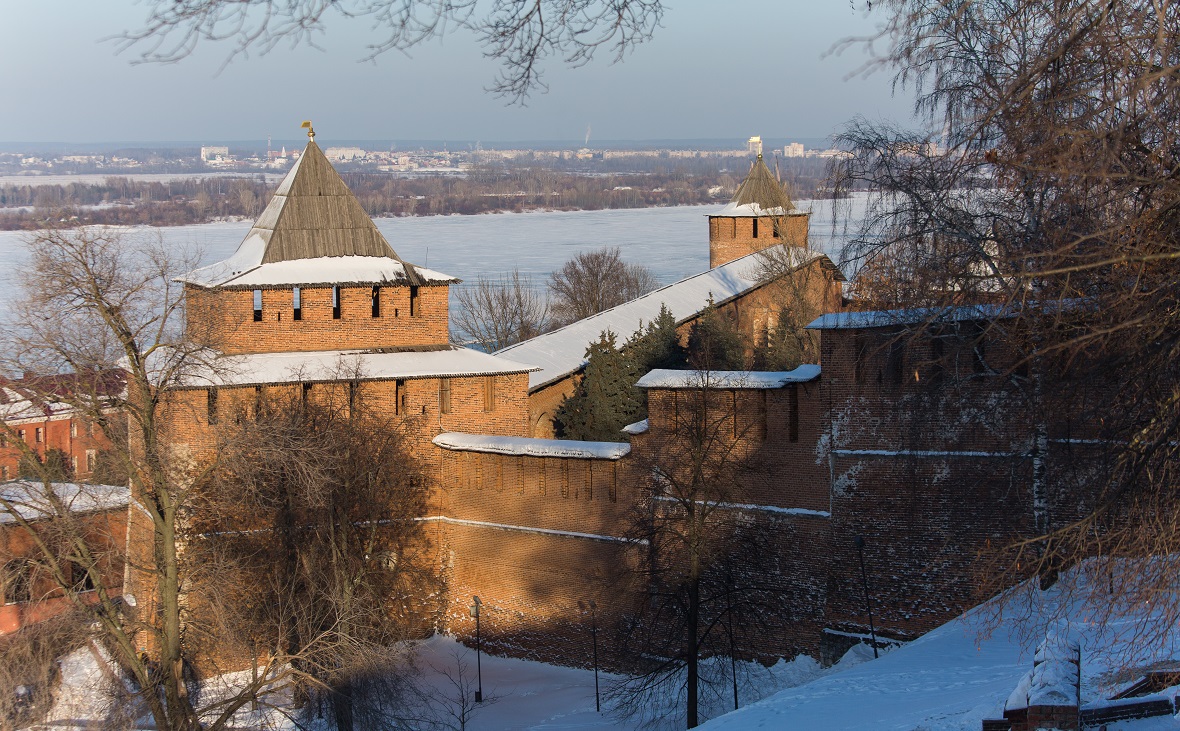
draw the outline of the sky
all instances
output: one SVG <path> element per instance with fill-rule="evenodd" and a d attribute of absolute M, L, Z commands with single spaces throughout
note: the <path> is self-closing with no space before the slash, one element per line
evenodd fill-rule
<path fill-rule="evenodd" d="M 5 68 L 5 102 L 0 108 L 0 142 L 53 142 L 176 141 L 299 140 L 302 119 L 314 120 L 319 141 L 344 140 L 582 140 L 589 126 L 593 140 L 733 139 L 738 147 L 750 134 L 779 139 L 827 137 L 856 115 L 910 123 L 911 96 L 893 94 L 890 72 L 855 75 L 868 57 L 859 47 L 831 54 L 840 40 L 872 33 L 882 19 L 840 0 L 666 0 L 666 14 L 653 39 L 615 65 L 606 53 L 587 66 L 570 70 L 553 61 L 544 67 L 548 92 L 533 95 L 526 106 L 512 106 L 487 91 L 498 69 L 469 34 L 457 32 L 402 53 L 392 52 L 364 64 L 365 46 L 376 39 L 366 21 L 331 16 L 314 47 L 282 45 L 266 54 L 253 53 L 224 64 L 231 46 L 207 43 L 175 64 L 135 64 L 135 50 L 119 54 L 111 37 L 140 27 L 150 10 L 145 0 L 0 0 L 0 67 Z"/>

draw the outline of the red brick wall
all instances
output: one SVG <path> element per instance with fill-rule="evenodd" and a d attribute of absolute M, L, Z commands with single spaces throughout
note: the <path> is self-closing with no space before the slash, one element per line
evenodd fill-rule
<path fill-rule="evenodd" d="M 792 246 L 807 247 L 810 213 L 795 213 L 787 216 L 734 217 L 718 216 L 709 216 L 710 269 L 770 246 L 785 243 Z M 755 220 L 758 226 L 755 233 Z"/>
<path fill-rule="evenodd" d="M 226 353 L 286 352 L 444 344 L 448 342 L 448 286 L 419 286 L 415 314 L 410 315 L 410 286 L 382 286 L 379 293 L 381 304 L 379 317 L 372 317 L 371 287 L 341 287 L 341 319 L 333 319 L 332 287 L 301 287 L 301 321 L 293 320 L 293 288 L 262 289 L 262 321 L 253 322 L 253 290 L 208 290 L 190 286 L 186 288 L 189 335 L 199 342 L 205 342 Z"/>

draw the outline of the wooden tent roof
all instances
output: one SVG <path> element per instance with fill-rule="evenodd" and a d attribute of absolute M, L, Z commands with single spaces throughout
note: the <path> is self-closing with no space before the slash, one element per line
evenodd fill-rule
<path fill-rule="evenodd" d="M 268 205 L 247 236 L 258 233 L 266 243 L 261 263 L 266 263 L 333 256 L 376 256 L 400 259 L 314 141 L 309 141 L 301 156 L 275 192 Z M 407 276 L 413 281 L 412 267 L 407 267 Z"/>
<path fill-rule="evenodd" d="M 758 155 L 748 175 L 739 186 L 730 204 L 717 215 L 725 216 L 760 215 L 783 215 L 794 211 L 795 206 L 779 182 L 766 166 L 761 155 Z"/>
<path fill-rule="evenodd" d="M 435 272 L 420 270 L 397 255 L 315 142 L 309 141 L 301 156 L 279 186 L 235 253 L 225 260 L 189 273 L 178 280 L 204 287 L 222 287 L 306 284 L 373 282 L 399 280 L 413 285 L 456 282 L 454 278 Z"/>

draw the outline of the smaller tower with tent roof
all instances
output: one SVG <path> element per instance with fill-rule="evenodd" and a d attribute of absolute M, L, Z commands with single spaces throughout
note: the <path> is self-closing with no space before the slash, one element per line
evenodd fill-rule
<path fill-rule="evenodd" d="M 710 268 L 715 268 L 757 251 L 779 244 L 808 248 L 809 214 L 797 210 L 780 183 L 768 169 L 761 154 L 758 154 L 747 176 L 738 188 L 731 202 L 719 212 L 709 216 Z"/>

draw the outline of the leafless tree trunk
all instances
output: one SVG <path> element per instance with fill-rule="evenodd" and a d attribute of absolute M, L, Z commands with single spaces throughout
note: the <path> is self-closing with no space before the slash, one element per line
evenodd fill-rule
<path fill-rule="evenodd" d="M 735 407 L 735 393 L 718 383 L 716 371 L 684 371 L 689 386 L 662 392 L 654 396 L 651 458 L 634 465 L 649 498 L 632 514 L 631 533 L 644 557 L 637 565 L 650 595 L 630 624 L 625 642 L 643 670 L 636 676 L 616 683 L 610 692 L 618 712 L 635 722 L 651 723 L 670 711 L 663 705 L 670 696 L 681 700 L 688 729 L 700 724 L 706 701 L 727 697 L 731 679 L 702 672 L 702 658 L 742 652 L 730 643 L 732 633 L 724 631 L 735 624 L 749 628 L 763 612 L 771 593 L 760 575 L 770 553 L 763 534 L 739 510 L 757 469 L 755 454 L 760 443 L 754 423 L 743 424 Z"/>
<path fill-rule="evenodd" d="M 437 594 L 437 574 L 423 543 L 418 519 L 424 514 L 428 483 L 422 468 L 411 454 L 405 427 L 378 417 L 365 406 L 363 382 L 349 398 L 302 403 L 299 399 L 265 402 L 256 414 L 243 410 L 223 432 L 218 468 L 198 487 L 189 519 L 197 536 L 189 547 L 190 561 L 218 568 L 208 594 L 193 601 L 213 603 L 220 610 L 200 635 L 213 639 L 207 651 L 252 645 L 262 647 L 289 663 L 290 683 L 317 708 L 328 707 L 337 730 L 394 728 L 405 652 L 392 649 L 397 642 L 428 632 L 433 614 L 428 597 Z"/>

